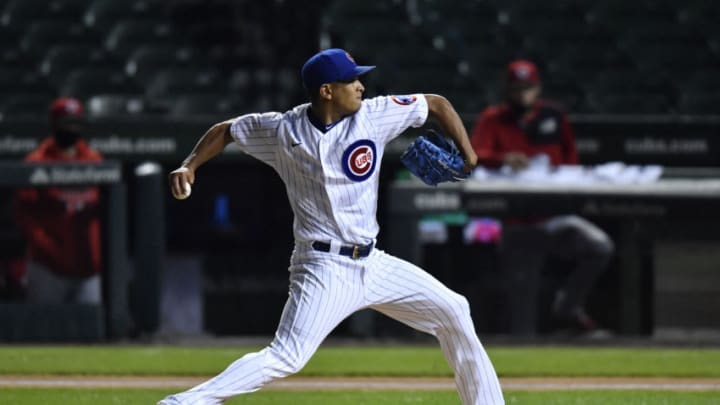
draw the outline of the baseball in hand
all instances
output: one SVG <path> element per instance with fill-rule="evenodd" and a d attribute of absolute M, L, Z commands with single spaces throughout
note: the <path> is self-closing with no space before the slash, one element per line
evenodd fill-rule
<path fill-rule="evenodd" d="M 175 195 L 176 199 L 183 200 L 189 197 L 191 193 L 191 185 L 188 183 L 184 183 L 183 186 L 183 194 Z"/>

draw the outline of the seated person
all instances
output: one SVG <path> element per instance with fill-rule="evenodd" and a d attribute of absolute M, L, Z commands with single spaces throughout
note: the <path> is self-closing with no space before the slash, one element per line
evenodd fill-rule
<path fill-rule="evenodd" d="M 535 332 L 535 316 L 531 313 L 538 288 L 540 268 L 550 256 L 566 259 L 573 259 L 576 265 L 556 294 L 552 312 L 559 326 L 590 332 L 598 326 L 585 310 L 585 301 L 599 275 L 605 270 L 614 251 L 614 245 L 606 233 L 597 226 L 578 216 L 558 216 L 550 218 L 515 218 L 505 221 L 500 244 L 500 265 L 511 281 L 510 301 L 526 299 L 530 308 L 512 315 L 510 328 L 512 332 L 530 334 Z M 524 169 L 532 158 L 545 155 L 551 165 L 577 164 L 578 160 L 573 131 L 564 112 L 552 103 L 539 99 L 541 88 L 539 73 L 535 63 L 519 60 L 508 64 L 506 72 L 506 102 L 489 107 L 481 113 L 472 131 L 471 142 L 482 166 L 496 168 L 505 165 L 516 171 Z"/>

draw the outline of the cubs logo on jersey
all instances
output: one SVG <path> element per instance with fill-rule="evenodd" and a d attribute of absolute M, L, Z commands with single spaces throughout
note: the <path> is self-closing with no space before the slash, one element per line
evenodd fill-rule
<path fill-rule="evenodd" d="M 374 171 L 376 164 L 376 149 L 375 144 L 370 140 L 364 139 L 352 143 L 344 152 L 342 158 L 342 166 L 347 177 L 356 182 L 363 181 L 370 177 Z"/>
<path fill-rule="evenodd" d="M 391 99 L 396 103 L 402 105 L 409 105 L 413 103 L 417 100 L 416 96 L 391 96 Z"/>

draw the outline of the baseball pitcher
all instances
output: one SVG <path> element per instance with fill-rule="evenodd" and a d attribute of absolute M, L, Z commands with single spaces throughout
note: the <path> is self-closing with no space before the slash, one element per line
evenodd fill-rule
<path fill-rule="evenodd" d="M 358 310 L 371 308 L 421 331 L 434 335 L 454 373 L 459 395 L 465 405 L 504 404 L 503 397 L 496 373 L 475 332 L 467 300 L 418 267 L 375 248 L 378 225 L 376 218 L 380 166 L 385 146 L 409 127 L 420 127 L 432 115 L 458 147 L 464 172 L 468 172 L 475 166 L 477 159 L 461 121 L 451 104 L 443 96 L 419 94 L 362 99 L 364 88 L 359 78 L 375 66 L 358 66 L 348 53 L 340 49 L 328 49 L 313 56 L 303 65 L 301 76 L 311 101 L 283 113 L 273 112 L 250 114 L 216 124 L 207 131 L 179 168 L 170 174 L 170 189 L 176 198 L 187 198 L 199 167 L 219 153 L 233 141 L 245 152 L 271 166 L 284 181 L 293 212 L 295 245 L 289 264 L 289 295 L 274 340 L 261 351 L 243 356 L 214 378 L 187 391 L 169 396 L 158 405 L 216 405 L 234 396 L 256 391 L 271 381 L 298 372 L 307 362 L 327 335 L 344 319 Z M 450 175 L 438 178 L 457 178 L 453 169 Z"/>

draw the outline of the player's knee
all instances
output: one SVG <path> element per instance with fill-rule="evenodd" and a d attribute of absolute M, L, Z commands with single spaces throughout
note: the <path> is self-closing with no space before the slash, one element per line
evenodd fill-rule
<path fill-rule="evenodd" d="M 453 293 L 446 301 L 447 304 L 446 311 L 455 319 L 465 318 L 470 316 L 470 306 L 468 300 L 462 295 L 455 293 Z"/>
<path fill-rule="evenodd" d="M 285 363 L 286 367 L 285 369 L 288 375 L 298 373 L 307 363 L 309 360 L 298 356 L 295 356 L 285 359 Z"/>
<path fill-rule="evenodd" d="M 266 356 L 268 356 L 267 368 L 270 375 L 274 378 L 282 378 L 297 373 L 307 364 L 309 357 L 299 353 L 295 353 L 279 352 L 275 347 L 266 348 Z"/>
<path fill-rule="evenodd" d="M 472 320 L 470 314 L 470 308 L 468 300 L 462 295 L 455 293 L 451 293 L 445 297 L 441 306 L 438 320 L 437 327 L 432 333 L 442 339 L 442 336 L 452 335 L 467 330 L 468 325 L 472 325 Z"/>

